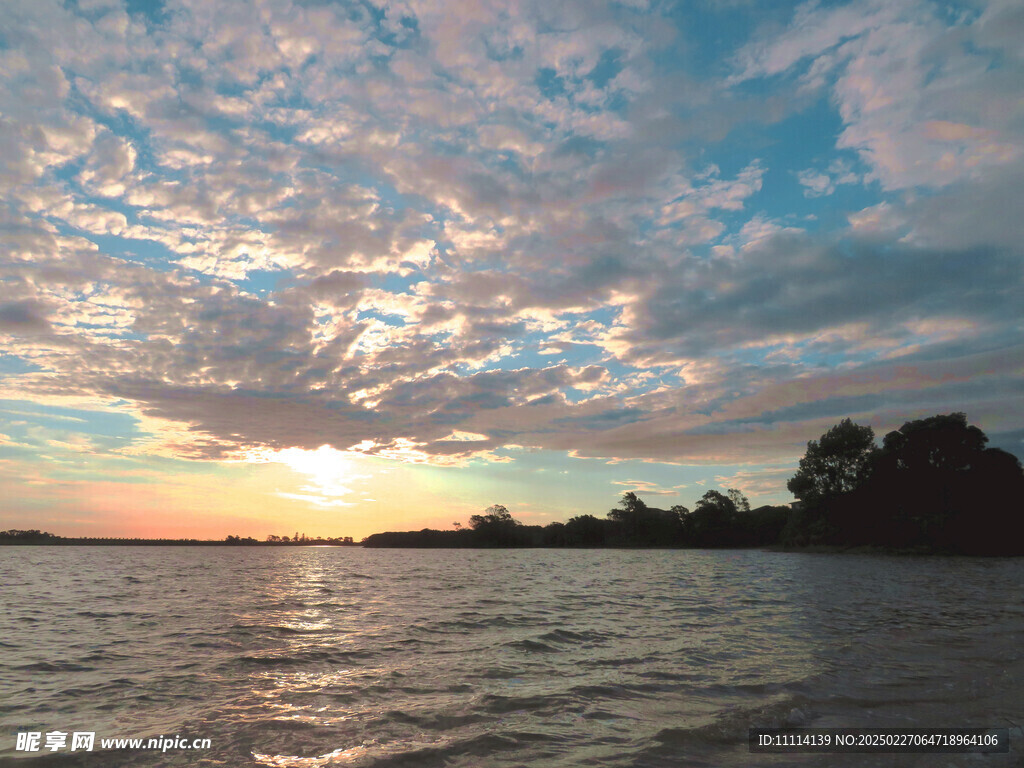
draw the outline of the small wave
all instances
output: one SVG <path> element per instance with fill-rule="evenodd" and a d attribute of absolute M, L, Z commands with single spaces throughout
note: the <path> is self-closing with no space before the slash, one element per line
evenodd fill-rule
<path fill-rule="evenodd" d="M 635 666 L 649 663 L 651 659 L 647 657 L 637 657 L 616 657 L 604 659 L 584 659 L 579 662 L 580 666 L 595 668 L 615 668 L 627 666 Z"/>
<path fill-rule="evenodd" d="M 635 685 L 622 684 L 618 685 L 606 684 L 592 684 L 573 687 L 569 692 L 573 697 L 589 701 L 604 699 L 609 700 L 625 700 L 645 698 L 654 693 L 662 692 L 665 688 L 661 686 L 654 688 L 644 685 Z"/>
<path fill-rule="evenodd" d="M 751 727 L 781 728 L 805 726 L 815 718 L 807 703 L 798 697 L 787 696 L 771 703 L 756 707 L 737 707 L 727 711 L 710 722 L 694 728 L 668 728 L 660 730 L 653 738 L 658 742 L 668 745 L 685 745 L 698 741 L 718 743 L 734 743 L 745 742 Z"/>
<path fill-rule="evenodd" d="M 263 666 L 273 667 L 294 666 L 315 663 L 347 664 L 374 656 L 370 651 L 344 651 L 310 650 L 310 651 L 285 654 L 245 655 L 219 665 L 219 669 L 230 668 L 240 665 Z"/>
<path fill-rule="evenodd" d="M 540 640 L 545 642 L 564 643 L 593 643 L 605 640 L 605 636 L 601 633 L 589 631 L 585 632 L 579 632 L 563 629 L 556 629 L 540 636 Z"/>
<path fill-rule="evenodd" d="M 484 670 L 478 674 L 470 676 L 471 678 L 493 680 L 510 680 L 518 678 L 523 674 L 521 669 L 515 668 L 505 668 L 498 666 L 494 666 Z"/>
<path fill-rule="evenodd" d="M 72 671 L 76 672 L 81 671 L 92 671 L 94 667 L 68 662 L 48 663 L 50 662 L 36 662 L 28 664 L 14 667 L 15 670 L 23 671 L 42 672 L 67 672 Z"/>
<path fill-rule="evenodd" d="M 492 758 L 499 754 L 510 754 L 522 749 L 540 744 L 560 742 L 563 737 L 533 731 L 504 731 L 500 733 L 485 733 L 458 740 L 439 740 L 435 742 L 408 742 L 404 745 L 387 744 L 387 753 L 372 762 L 374 768 L 394 768 L 407 766 L 419 768 L 426 766 L 447 766 L 455 763 L 462 764 L 466 758 Z"/>
<path fill-rule="evenodd" d="M 488 624 L 487 622 L 460 619 L 441 622 L 437 622 L 426 625 L 418 624 L 411 627 L 412 630 L 436 634 L 466 634 L 467 632 L 459 630 L 479 630 L 487 628 Z"/>
<path fill-rule="evenodd" d="M 498 615 L 480 622 L 486 627 L 513 628 L 543 625 L 548 622 L 532 616 L 516 616 Z"/>
<path fill-rule="evenodd" d="M 703 679 L 705 674 L 691 673 L 665 672 L 654 670 L 645 671 L 639 672 L 637 676 L 648 679 L 676 682 L 690 682 Z"/>
<path fill-rule="evenodd" d="M 497 716 L 478 713 L 454 714 L 447 714 L 439 712 L 415 713 L 393 710 L 384 714 L 384 719 L 393 722 L 409 724 L 427 731 L 447 731 L 478 723 L 494 722 Z"/>
<path fill-rule="evenodd" d="M 507 714 L 511 712 L 540 712 L 555 709 L 561 709 L 571 703 L 569 697 L 558 695 L 504 696 L 493 694 L 487 694 L 481 698 L 479 705 L 484 711 L 495 714 Z"/>
<path fill-rule="evenodd" d="M 276 625 L 270 625 L 265 628 L 281 635 L 296 635 L 321 634 L 325 629 L 329 629 L 329 625 L 325 624 L 321 624 L 308 626 L 300 626 L 285 624 L 280 624 Z"/>
<path fill-rule="evenodd" d="M 794 727 L 806 725 L 811 718 L 806 712 L 795 706 L 792 698 L 754 709 L 737 708 L 715 718 L 711 721 L 692 727 L 673 727 L 660 729 L 635 757 L 637 764 L 672 765 L 683 764 L 695 766 L 721 766 L 723 754 L 745 754 L 749 727 Z"/>
<path fill-rule="evenodd" d="M 531 653 L 558 653 L 564 650 L 540 641 L 527 639 L 505 643 L 505 647 L 513 648 Z"/>

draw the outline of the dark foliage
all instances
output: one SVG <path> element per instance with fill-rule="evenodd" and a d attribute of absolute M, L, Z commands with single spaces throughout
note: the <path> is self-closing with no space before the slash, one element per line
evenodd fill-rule
<path fill-rule="evenodd" d="M 633 492 L 625 493 L 618 506 L 610 511 L 606 518 L 584 515 L 574 517 L 565 523 L 555 522 L 543 527 L 524 525 L 514 519 L 505 507 L 495 504 L 482 515 L 470 517 L 470 528 L 445 531 L 426 529 L 416 532 L 393 532 L 373 534 L 362 541 L 365 547 L 445 547 L 449 548 L 496 547 L 747 547 L 776 544 L 789 516 L 790 508 L 765 506 L 750 512 L 748 501 L 740 492 L 732 489 L 727 496 L 714 491 L 707 492 L 693 513 L 681 505 L 667 510 L 649 507 Z"/>
<path fill-rule="evenodd" d="M 168 539 L 164 538 L 158 539 L 119 537 L 64 537 L 36 530 L 10 530 L 0 532 L 0 545 L 41 545 L 82 546 L 305 546 L 310 545 L 325 546 L 358 546 L 350 537 L 289 539 L 273 536 L 264 541 L 260 541 L 253 538 L 230 535 L 222 540 Z"/>
<path fill-rule="evenodd" d="M 35 529 L 31 530 L 22 530 L 12 529 L 0 532 L 0 543 L 7 544 L 45 544 L 52 543 L 59 538 L 55 534 L 40 531 Z"/>
<path fill-rule="evenodd" d="M 797 473 L 787 482 L 787 487 L 803 504 L 813 506 L 850 492 L 859 487 L 875 452 L 874 433 L 870 427 L 857 425 L 847 418 L 824 434 L 818 441 L 809 441 L 805 456 L 801 459 Z"/>
<path fill-rule="evenodd" d="M 683 540 L 683 523 L 678 509 L 668 511 L 649 507 L 632 492 L 626 492 L 618 506 L 609 511 L 608 517 L 612 524 L 605 536 L 606 543 L 611 541 L 620 546 L 679 546 Z"/>
<path fill-rule="evenodd" d="M 867 457 L 855 474 L 857 481 L 829 493 L 816 493 L 822 482 L 797 481 L 797 488 L 812 488 L 784 532 L 783 540 L 790 544 L 867 545 L 966 554 L 1024 554 L 1024 522 L 1020 507 L 1024 491 L 1024 472 L 1017 458 L 999 449 L 985 448 L 988 439 L 979 428 L 969 425 L 963 412 L 910 421 L 884 437 L 881 448 L 863 452 Z M 849 442 L 835 443 L 838 456 L 830 456 L 820 449 L 827 444 L 823 435 L 821 443 L 809 443 L 808 455 L 816 448 L 818 466 L 829 467 L 847 460 Z"/>

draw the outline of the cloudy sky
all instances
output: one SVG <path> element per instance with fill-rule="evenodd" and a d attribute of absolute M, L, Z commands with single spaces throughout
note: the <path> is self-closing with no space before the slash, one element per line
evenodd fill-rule
<path fill-rule="evenodd" d="M 82 535 L 206 536 L 288 534 L 363 536 L 378 530 L 447 527 L 496 502 L 531 524 L 605 512 L 628 489 L 655 505 L 692 504 L 706 489 L 740 487 L 755 504 L 791 501 L 784 485 L 808 442 L 847 415 L 884 433 L 911 418 L 962 409 L 1001 448 L 1024 454 L 1024 226 L 1024 6 L 1016 0 L 959 3 L 888 0 L 801 4 L 655 0 L 410 0 L 210 2 L 206 0 L 0 0 L 0 525 Z"/>

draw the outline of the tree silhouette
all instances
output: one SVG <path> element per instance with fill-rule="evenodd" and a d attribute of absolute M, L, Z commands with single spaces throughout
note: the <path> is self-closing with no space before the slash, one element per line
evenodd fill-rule
<path fill-rule="evenodd" d="M 573 517 L 565 525 L 565 534 L 570 544 L 586 546 L 599 546 L 605 544 L 608 536 L 608 523 L 592 515 L 587 514 Z"/>
<path fill-rule="evenodd" d="M 979 428 L 968 424 L 964 413 L 957 412 L 908 422 L 885 436 L 881 450 L 874 461 L 866 490 L 875 502 L 877 513 L 887 519 L 890 542 L 897 545 L 920 544 L 944 550 L 985 554 L 1022 550 L 1019 504 L 1024 487 L 1024 473 L 1015 457 L 998 449 L 987 449 L 988 438 Z"/>
<path fill-rule="evenodd" d="M 728 496 L 730 501 L 732 501 L 736 511 L 740 513 L 745 513 L 750 512 L 750 505 L 748 499 L 742 492 L 737 489 L 728 489 Z"/>
<path fill-rule="evenodd" d="M 693 511 L 687 515 L 683 526 L 685 538 L 692 544 L 699 547 L 712 546 L 728 546 L 731 542 L 736 522 L 737 511 L 735 503 L 730 497 L 716 490 L 709 490 L 697 502 Z"/>
<path fill-rule="evenodd" d="M 627 546 L 676 546 L 682 542 L 682 524 L 677 511 L 648 507 L 634 492 L 625 492 L 618 506 L 610 510 L 607 514 L 612 526 L 611 531 L 612 536 L 619 544 Z"/>
<path fill-rule="evenodd" d="M 610 510 L 608 514 L 609 518 L 618 522 L 627 522 L 637 518 L 647 511 L 647 505 L 637 496 L 635 492 L 625 492 L 618 506 Z"/>
<path fill-rule="evenodd" d="M 474 530 L 478 530 L 482 527 L 491 526 L 515 526 L 521 524 L 514 519 L 508 509 L 504 505 L 496 504 L 487 508 L 484 515 L 474 515 L 470 517 L 470 525 Z"/>
<path fill-rule="evenodd" d="M 808 452 L 788 487 L 804 502 L 791 517 L 782 536 L 786 544 L 878 545 L 897 548 L 975 554 L 1024 554 L 1024 527 L 1019 505 L 1024 493 L 1024 471 L 1016 457 L 997 449 L 986 449 L 988 439 L 979 428 L 968 424 L 965 414 L 958 412 L 911 421 L 885 436 L 880 449 L 873 448 L 870 428 L 858 426 L 846 419 L 808 447 Z"/>
<path fill-rule="evenodd" d="M 487 508 L 484 514 L 471 516 L 469 521 L 476 540 L 484 546 L 515 546 L 527 543 L 526 538 L 519 535 L 521 523 L 513 518 L 508 509 L 504 505 L 496 504 Z"/>
<path fill-rule="evenodd" d="M 806 505 L 813 505 L 849 492 L 857 488 L 864 478 L 865 472 L 875 450 L 873 430 L 868 426 L 856 425 L 848 417 L 821 436 L 820 440 L 812 440 L 808 443 L 806 455 L 800 460 L 798 472 L 787 482 L 787 488 Z"/>

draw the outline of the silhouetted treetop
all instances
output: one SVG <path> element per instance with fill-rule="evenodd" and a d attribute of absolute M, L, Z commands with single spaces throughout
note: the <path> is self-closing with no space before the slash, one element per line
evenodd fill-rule
<path fill-rule="evenodd" d="M 617 507 L 611 509 L 608 513 L 608 518 L 616 521 L 623 522 L 644 514 L 648 508 L 646 504 L 640 499 L 635 492 L 625 492 Z"/>
<path fill-rule="evenodd" d="M 988 442 L 988 438 L 978 427 L 968 425 L 966 415 L 960 412 L 907 422 L 898 430 L 888 433 L 883 440 L 882 453 L 895 458 L 901 468 L 916 471 L 961 471 L 969 468 L 978 458 Z"/>
<path fill-rule="evenodd" d="M 848 417 L 822 435 L 820 440 L 809 440 L 806 455 L 800 460 L 798 472 L 787 482 L 787 487 L 798 499 L 807 504 L 812 504 L 847 493 L 857 488 L 864 478 L 870 461 L 875 451 L 874 434 L 871 427 L 856 425 Z"/>
<path fill-rule="evenodd" d="M 478 530 L 484 527 L 500 527 L 521 525 L 521 523 L 513 518 L 508 509 L 504 505 L 496 504 L 487 508 L 484 515 L 474 515 L 469 518 L 470 525 L 473 530 Z"/>

